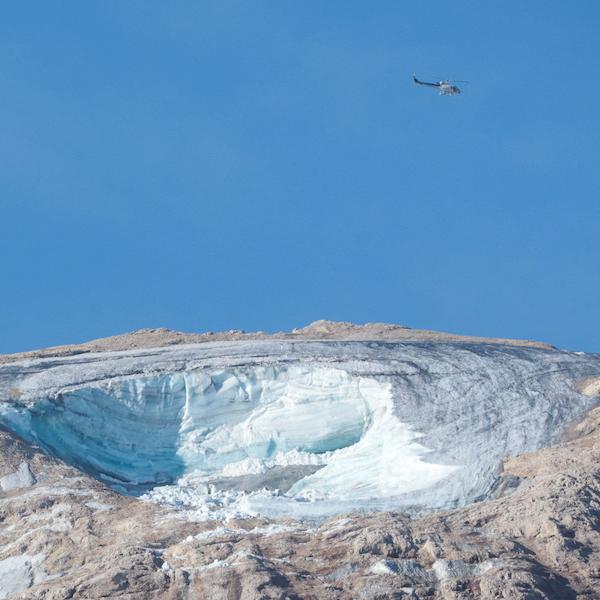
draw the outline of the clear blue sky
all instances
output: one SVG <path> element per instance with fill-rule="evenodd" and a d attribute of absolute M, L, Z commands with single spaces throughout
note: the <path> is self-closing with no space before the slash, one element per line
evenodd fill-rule
<path fill-rule="evenodd" d="M 535 338 L 573 349 L 600 351 L 600 117 L 600 4 L 595 0 L 380 2 L 337 1 L 319 2 L 78 1 L 5 3 L 0 22 L 0 206 L 1 224 L 0 353 L 79 341 L 145 327 L 163 326 L 186 331 L 231 329 L 276 331 L 303 325 L 315 319 L 392 322 L 469 334 Z M 469 79 L 462 97 L 446 98 L 411 83 L 412 72 L 425 79 Z"/>

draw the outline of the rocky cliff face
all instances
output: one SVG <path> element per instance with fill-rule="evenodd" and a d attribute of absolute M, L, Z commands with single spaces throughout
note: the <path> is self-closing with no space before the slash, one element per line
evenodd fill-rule
<path fill-rule="evenodd" d="M 600 585 L 600 481 L 598 477 L 600 356 L 559 351 L 543 345 L 444 338 L 388 339 L 395 326 L 373 325 L 371 332 L 345 324 L 319 323 L 292 338 L 229 340 L 153 347 L 133 343 L 125 350 L 49 351 L 6 359 L 0 367 L 0 598 L 93 598 L 119 596 L 134 598 L 595 598 Z M 327 339 L 315 339 L 317 329 Z"/>

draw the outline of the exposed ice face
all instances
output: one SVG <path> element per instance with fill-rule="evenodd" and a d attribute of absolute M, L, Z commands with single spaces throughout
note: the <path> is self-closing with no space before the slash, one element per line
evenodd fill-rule
<path fill-rule="evenodd" d="M 182 373 L 112 381 L 102 386 L 81 388 L 35 404 L 25 433 L 65 460 L 78 465 L 108 481 L 132 490 L 150 488 L 184 476 L 179 486 L 155 493 L 157 498 L 178 503 L 180 486 L 198 490 L 217 489 L 230 478 L 238 478 L 238 487 L 248 487 L 249 475 L 266 474 L 259 482 L 273 486 L 283 482 L 289 489 L 288 497 L 300 499 L 319 498 L 330 507 L 337 502 L 396 496 L 431 486 L 459 467 L 426 462 L 427 449 L 416 440 L 423 436 L 398 420 L 394 413 L 390 384 L 352 375 L 336 368 L 292 367 L 255 367 Z M 292 467 L 314 467 L 307 471 Z M 277 482 L 270 474 L 278 473 Z"/>
<path fill-rule="evenodd" d="M 596 401 L 577 392 L 574 382 L 600 372 L 598 356 L 486 345 L 342 343 L 280 343 L 266 342 L 193 346 L 29 362 L 0 369 L 0 390 L 18 389 L 17 399 L 0 403 L 0 416 L 7 425 L 61 457 L 119 488 L 135 493 L 150 490 L 146 498 L 192 510 L 197 518 L 254 515 L 319 516 L 356 509 L 401 509 L 446 508 L 476 500 L 489 494 L 504 456 L 533 450 L 554 441 L 564 425 Z"/>

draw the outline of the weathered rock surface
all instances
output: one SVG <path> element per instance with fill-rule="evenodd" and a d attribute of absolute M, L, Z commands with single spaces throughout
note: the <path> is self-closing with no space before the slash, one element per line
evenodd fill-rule
<path fill-rule="evenodd" d="M 461 508 L 417 517 L 391 512 L 340 515 L 320 523 L 260 518 L 205 522 L 188 521 L 179 512 L 117 493 L 100 482 L 50 456 L 7 429 L 0 428 L 0 598 L 37 599 L 149 598 L 180 599 L 341 599 L 428 598 L 461 599 L 599 599 L 600 595 L 600 408 L 593 409 L 564 432 L 563 441 L 529 454 L 507 457 L 493 498 Z M 580 383 L 582 394 L 597 394 L 594 377 Z"/>

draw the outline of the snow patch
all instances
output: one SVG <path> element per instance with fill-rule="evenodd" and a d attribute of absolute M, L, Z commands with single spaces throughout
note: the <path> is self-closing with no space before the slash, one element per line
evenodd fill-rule
<path fill-rule="evenodd" d="M 424 568 L 420 563 L 415 560 L 407 559 L 388 559 L 377 561 L 371 565 L 367 572 L 376 575 L 395 575 L 407 578 L 411 578 L 430 583 L 433 579 L 433 574 Z"/>
<path fill-rule="evenodd" d="M 392 575 L 398 572 L 397 566 L 393 562 L 387 561 L 378 561 L 369 568 L 368 572 L 372 574 L 379 575 Z"/>
<path fill-rule="evenodd" d="M 86 505 L 86 506 L 96 511 L 97 512 L 103 512 L 111 509 L 115 507 L 112 505 L 107 504 L 95 501 L 91 501 L 84 504 Z"/>
<path fill-rule="evenodd" d="M 22 462 L 16 472 L 13 473 L 0 478 L 0 489 L 5 492 L 26 487 L 31 487 L 37 482 L 31 471 L 27 462 Z"/>
<path fill-rule="evenodd" d="M 499 564 L 499 559 L 489 559 L 481 563 L 473 564 L 467 563 L 461 560 L 453 560 L 437 559 L 432 566 L 432 570 L 438 580 L 443 580 L 455 578 L 464 578 L 469 579 L 481 575 Z"/>
<path fill-rule="evenodd" d="M 216 560 L 206 565 L 201 566 L 197 568 L 200 571 L 211 570 L 217 568 L 227 568 L 230 566 L 228 562 L 224 560 Z"/>
<path fill-rule="evenodd" d="M 41 565 L 46 555 L 40 553 L 32 556 L 26 555 L 21 555 L 8 558 L 0 561 L 0 600 L 9 597 L 14 594 L 24 591 L 36 584 L 51 578 L 45 572 Z"/>

